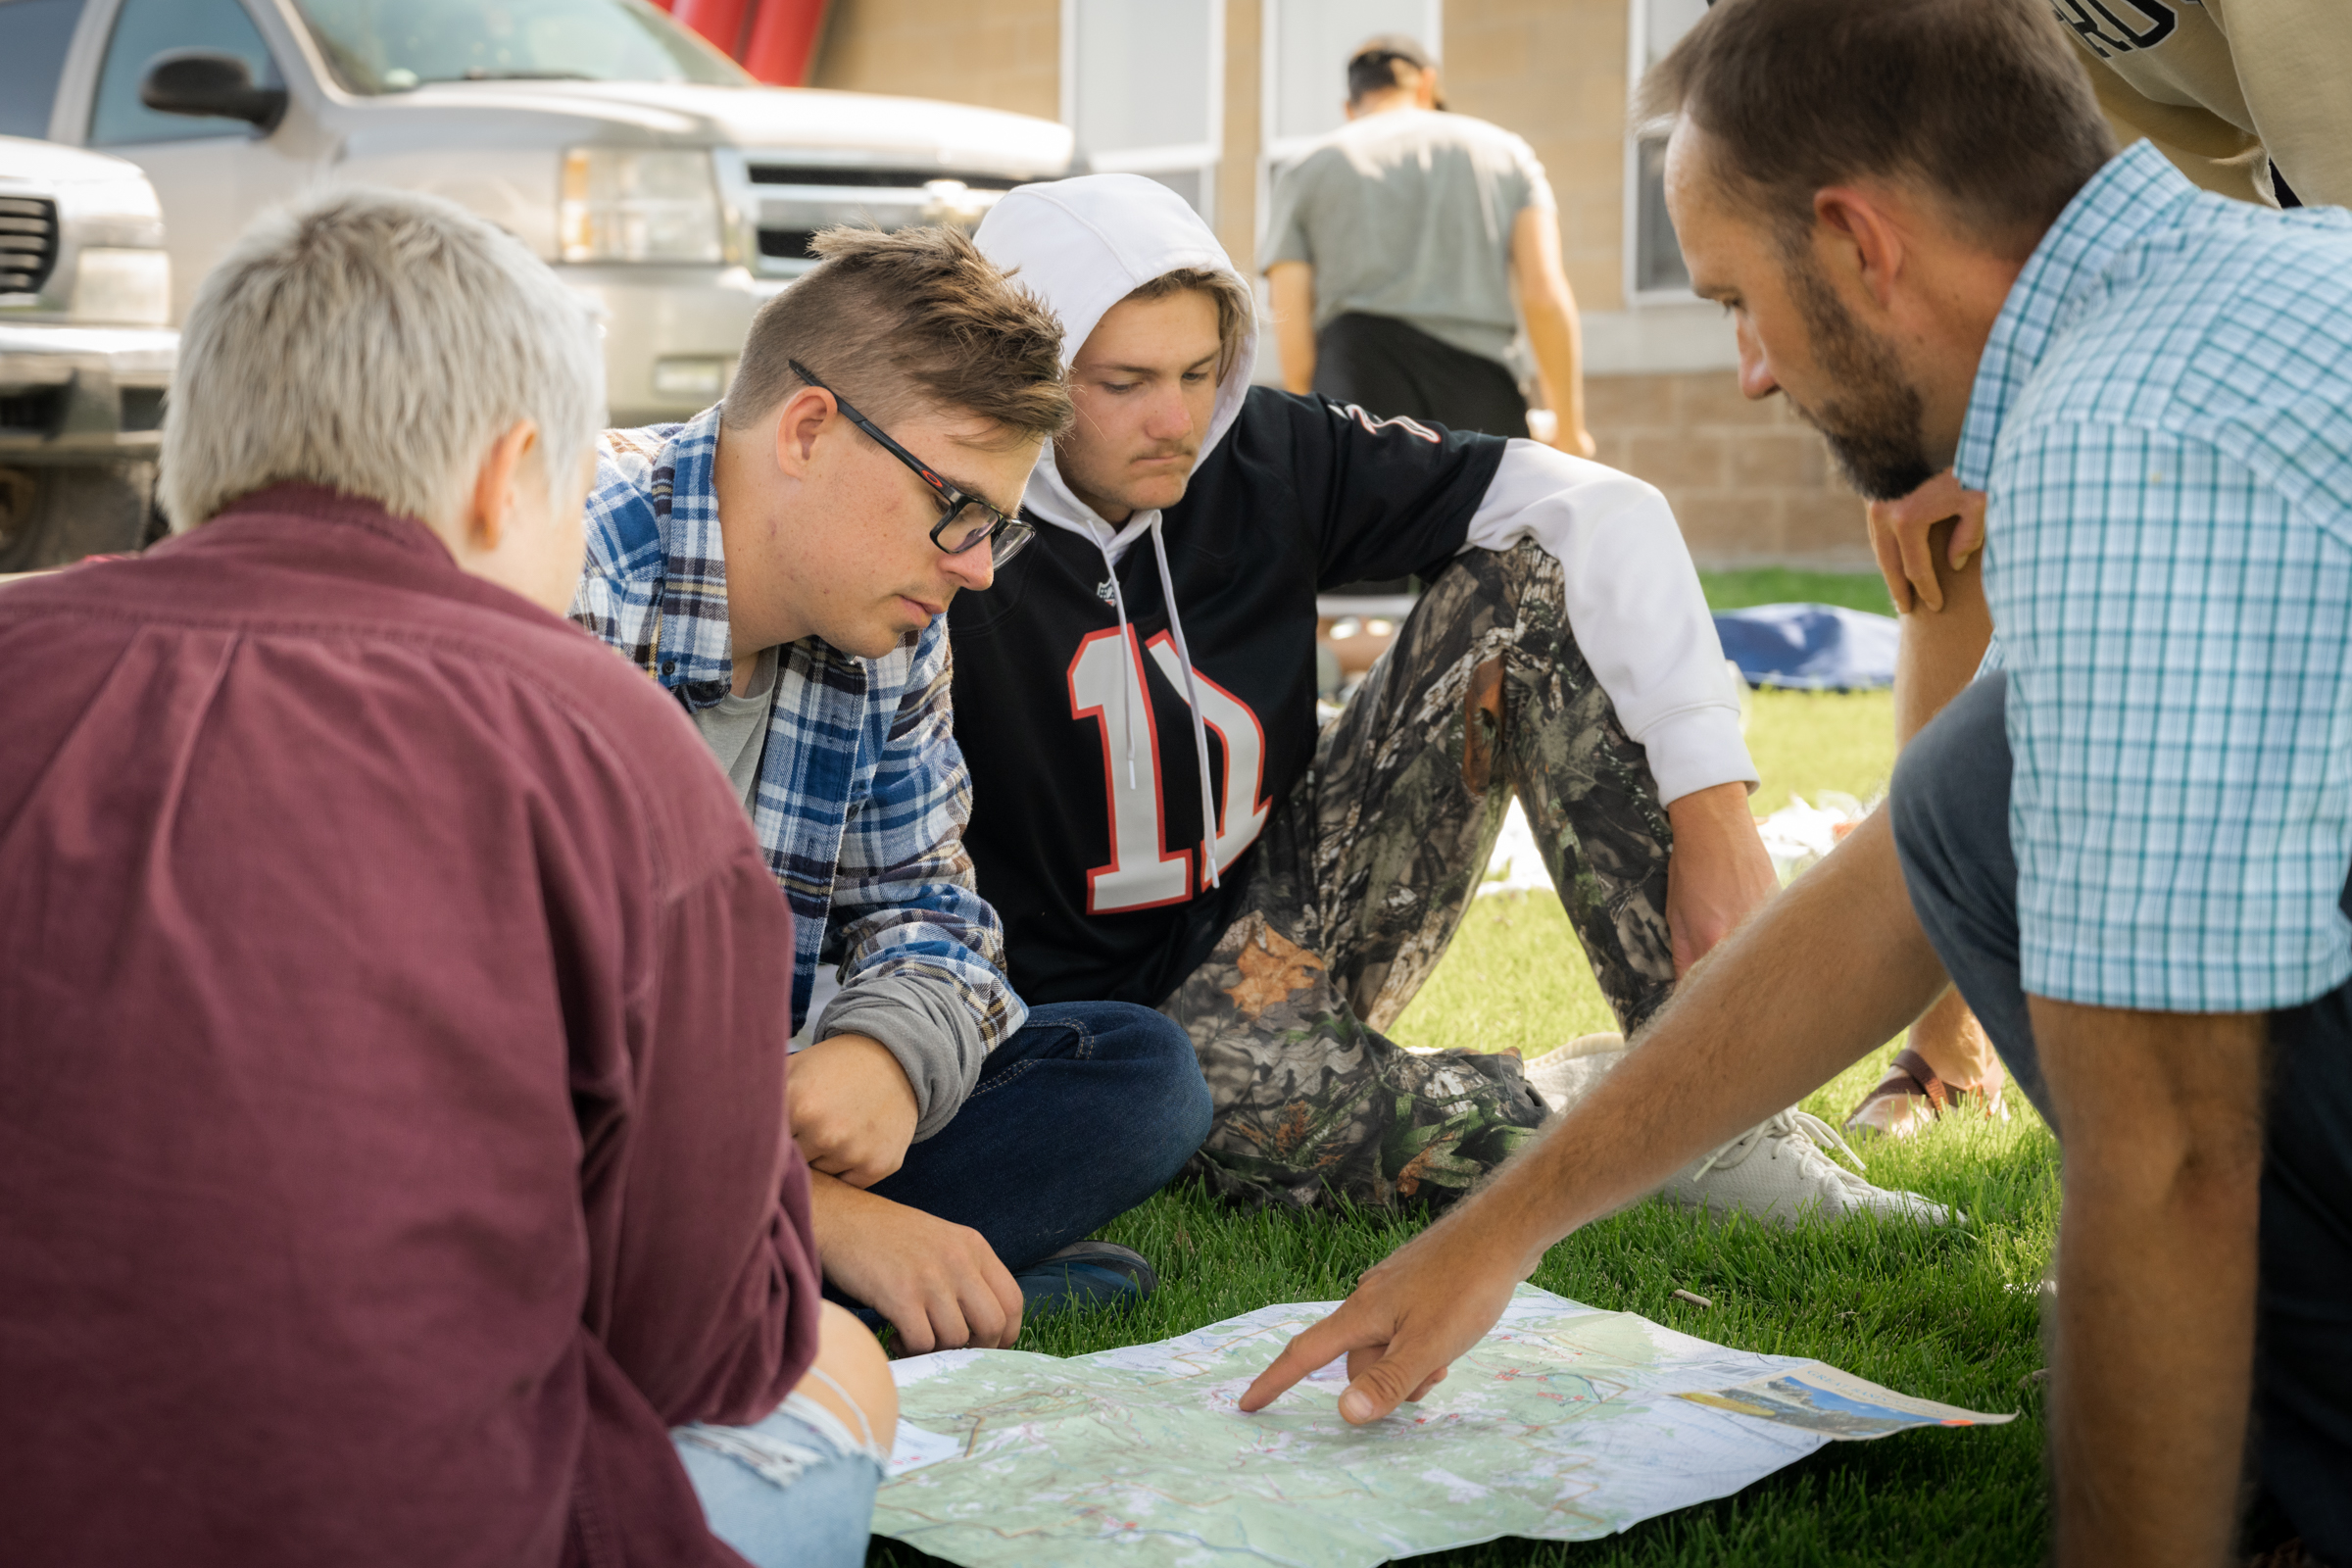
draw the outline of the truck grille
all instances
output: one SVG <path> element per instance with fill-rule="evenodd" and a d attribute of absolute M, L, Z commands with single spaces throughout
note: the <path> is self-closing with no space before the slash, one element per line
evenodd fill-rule
<path fill-rule="evenodd" d="M 755 165 L 748 169 L 753 183 L 847 187 L 918 189 L 933 180 L 956 180 L 974 190 L 1008 190 L 1028 180 L 997 174 L 962 172 L 941 169 L 847 168 Z"/>
<path fill-rule="evenodd" d="M 808 249 L 816 231 L 808 229 L 762 228 L 758 231 L 759 247 L 762 257 L 777 260 L 814 260 Z"/>
<path fill-rule="evenodd" d="M 18 435 L 33 434 L 45 437 L 55 433 L 63 421 L 69 388 L 61 385 L 0 392 L 0 432 Z"/>
<path fill-rule="evenodd" d="M 46 282 L 57 259 L 57 223 L 54 204 L 47 199 L 0 196 L 0 294 L 37 293 Z"/>

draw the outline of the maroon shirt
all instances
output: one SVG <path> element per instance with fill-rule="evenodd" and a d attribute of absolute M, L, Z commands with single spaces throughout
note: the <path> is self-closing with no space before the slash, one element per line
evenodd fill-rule
<path fill-rule="evenodd" d="M 270 1565 L 737 1563 L 708 1532 L 665 1429 L 693 1419 L 750 1423 L 775 1407 L 813 1356 L 819 1297 L 804 1170 L 785 1132 L 791 918 L 736 799 L 676 705 L 586 633 L 463 571 L 423 526 L 312 486 L 269 489 L 148 555 L 0 588 L 0 1544 L 11 1562 Z"/>

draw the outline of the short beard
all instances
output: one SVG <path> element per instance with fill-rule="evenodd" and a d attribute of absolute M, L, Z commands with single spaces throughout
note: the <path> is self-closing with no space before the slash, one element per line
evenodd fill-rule
<path fill-rule="evenodd" d="M 1911 494 L 1938 471 L 1925 456 L 1922 434 L 1924 404 L 1919 392 L 1904 379 L 1891 350 L 1858 324 L 1808 258 L 1797 253 L 1790 258 L 1789 284 L 1795 302 L 1812 334 L 1815 359 L 1836 392 L 1826 393 L 1815 409 L 1790 401 L 1797 414 L 1824 435 L 1838 466 L 1850 484 L 1868 500 L 1886 501 Z"/>

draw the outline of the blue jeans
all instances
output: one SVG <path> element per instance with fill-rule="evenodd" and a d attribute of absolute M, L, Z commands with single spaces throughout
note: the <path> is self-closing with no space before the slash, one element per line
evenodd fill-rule
<path fill-rule="evenodd" d="M 1153 1009 L 1118 1002 L 1048 1004 L 1032 1008 L 1026 1026 L 992 1053 L 972 1093 L 953 1120 L 932 1138 L 911 1146 L 901 1169 L 872 1188 L 879 1196 L 981 1232 L 1007 1269 L 1016 1273 L 1140 1203 L 1175 1177 L 1208 1133 L 1210 1098 L 1188 1035 Z"/>
<path fill-rule="evenodd" d="M 797 1392 L 767 1419 L 749 1427 L 731 1428 L 697 1424 L 673 1430 L 673 1445 L 702 1504 L 710 1531 L 758 1568 L 858 1568 L 865 1561 L 874 1496 L 886 1461 L 888 1434 L 852 1434 L 832 1412 Z"/>
<path fill-rule="evenodd" d="M 2290 1522 L 2312 1553 L 2328 1563 L 2352 1564 L 2352 985 L 2300 1006 L 2271 1015 L 2272 1070 L 2261 1192 L 2256 1360 L 2250 1449 L 2267 1502 Z M 1970 686 L 1907 747 L 1892 783 L 1892 827 L 1912 906 L 1947 970 L 2023 1091 L 2060 1134 L 2040 1069 L 2020 973 L 2016 869 L 2009 837 L 2011 760 L 2004 728 L 2005 677 L 1993 674 Z M 2149 1398 L 2161 1397 L 2159 1369 L 2151 1369 Z M 2342 906 L 2352 916 L 2352 884 Z"/>

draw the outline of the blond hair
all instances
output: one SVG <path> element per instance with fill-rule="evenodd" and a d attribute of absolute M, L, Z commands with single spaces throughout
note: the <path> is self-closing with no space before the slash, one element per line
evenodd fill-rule
<path fill-rule="evenodd" d="M 440 197 L 386 190 L 343 189 L 264 214 L 202 282 L 183 330 L 163 436 L 158 499 L 176 528 L 196 527 L 241 496 L 284 480 L 316 482 L 433 525 L 459 516 L 484 455 L 495 439 L 526 418 L 538 426 L 540 458 L 552 482 L 578 469 L 605 416 L 600 330 L 589 308 L 514 238 Z"/>
<path fill-rule="evenodd" d="M 1062 333 L 1057 318 L 1028 290 L 1014 286 L 959 228 L 916 227 L 890 232 L 837 226 L 817 235 L 810 248 L 821 264 L 761 307 L 754 319 L 721 418 L 737 428 L 765 416 L 801 382 L 788 364 L 796 359 L 877 423 L 886 423 L 919 407 L 956 410 L 993 421 L 1017 438 L 1051 438 L 1066 428 L 1073 415 L 1060 360 Z"/>
<path fill-rule="evenodd" d="M 1242 352 L 1247 334 L 1254 322 L 1255 299 L 1236 273 L 1223 269 L 1184 268 L 1161 274 L 1131 291 L 1123 300 L 1149 301 L 1195 289 L 1210 296 L 1217 309 L 1220 344 L 1216 378 L 1222 383 Z"/>

